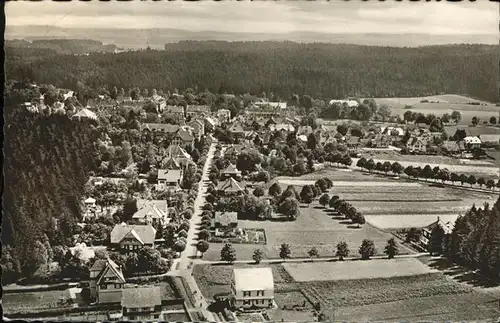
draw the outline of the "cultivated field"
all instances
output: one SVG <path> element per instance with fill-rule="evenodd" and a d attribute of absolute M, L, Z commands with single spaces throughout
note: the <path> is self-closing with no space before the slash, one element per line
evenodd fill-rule
<path fill-rule="evenodd" d="M 482 293 L 474 292 L 470 293 L 421 297 L 377 304 L 344 307 L 336 308 L 335 315 L 336 320 L 343 321 L 342 320 L 363 322 L 370 321 L 402 321 L 406 320 L 411 321 L 466 321 L 491 320 L 500 317 L 500 310 L 497 305 L 497 299 Z"/>
<path fill-rule="evenodd" d="M 301 186 L 307 184 L 314 184 L 315 180 L 309 178 L 329 177 L 335 185 L 328 193 L 332 195 L 338 195 L 350 202 L 366 217 L 367 222 L 380 229 L 387 229 L 417 227 L 423 227 L 435 221 L 439 215 L 442 219 L 454 220 L 460 214 L 465 213 L 472 205 L 481 206 L 486 202 L 492 204 L 497 198 L 497 194 L 483 193 L 445 187 L 436 187 L 434 182 L 410 182 L 404 179 L 394 180 L 374 174 L 352 172 L 353 181 L 344 180 L 346 173 L 330 168 L 318 172 L 321 176 L 315 173 L 295 178 L 285 177 L 276 178 L 284 189 L 287 185 L 296 185 L 296 190 L 300 193 Z"/>
<path fill-rule="evenodd" d="M 456 319 L 477 319 L 492 318 L 500 314 L 497 303 L 493 297 L 475 292 L 469 287 L 439 273 L 427 273 L 408 276 L 343 280 L 334 280 L 308 281 L 302 282 L 294 281 L 281 265 L 272 264 L 272 268 L 275 281 L 275 300 L 279 309 L 267 311 L 274 320 L 312 321 L 312 305 L 317 302 L 321 303 L 322 310 L 328 315 L 335 313 L 335 320 L 363 321 L 407 319 L 413 321 L 419 319 L 437 320 Z M 234 266 L 206 265 L 195 265 L 194 276 L 200 286 L 202 293 L 210 300 L 215 293 L 214 289 L 226 294 L 230 292 L 230 281 L 232 269 L 243 265 L 238 264 Z M 392 262 L 393 268 L 381 267 L 380 259 L 367 261 L 352 261 L 356 266 L 362 263 L 369 263 L 376 272 L 391 271 L 393 275 L 401 275 L 416 271 L 413 267 L 422 268 L 423 264 L 398 263 L 394 260 L 381 262 Z M 313 275 L 318 272 L 333 276 L 327 273 L 328 269 L 322 268 L 323 263 L 308 263 L 309 274 Z M 348 265 L 343 270 L 333 269 L 342 277 L 356 277 L 356 270 Z M 295 306 L 304 307 L 304 311 L 295 311 L 290 308 Z M 359 276 L 372 274 L 367 270 L 362 270 Z M 303 272 L 300 276 L 307 278 L 307 274 Z M 336 263 L 324 263 L 328 266 Z M 398 273 L 401 269 L 405 273 Z M 289 263 L 284 266 L 293 265 Z"/>
<path fill-rule="evenodd" d="M 490 103 L 483 102 L 458 95 L 437 95 L 439 96 L 423 97 L 399 98 L 375 98 L 375 100 L 378 105 L 385 104 L 392 110 L 392 114 L 397 114 L 401 116 L 408 110 L 404 109 L 406 105 L 411 105 L 413 109 L 408 109 L 411 111 L 427 114 L 431 113 L 440 116 L 445 113 L 451 114 L 454 110 L 458 111 L 462 114 L 462 119 L 459 124 L 462 125 L 469 125 L 474 116 L 478 117 L 480 121 L 487 120 L 492 116 L 498 117 L 498 107 Z M 424 99 L 435 102 L 437 103 L 421 103 L 419 102 Z M 470 102 L 480 102 L 480 105 L 475 105 L 467 104 Z"/>
<path fill-rule="evenodd" d="M 284 263 L 283 266 L 296 282 L 320 281 L 341 280 L 367 279 L 417 275 L 429 273 L 434 271 L 415 258 L 400 258 L 391 260 L 383 259 L 378 259 L 370 261 L 345 261 L 312 263 Z"/>

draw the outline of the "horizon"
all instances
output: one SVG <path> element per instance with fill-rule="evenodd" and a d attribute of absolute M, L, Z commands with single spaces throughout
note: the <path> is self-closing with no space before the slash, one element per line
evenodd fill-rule
<path fill-rule="evenodd" d="M 135 39 L 134 47 L 146 47 L 151 44 L 157 48 L 162 44 L 188 40 L 191 35 L 193 40 L 266 41 L 323 42 L 328 42 L 329 37 L 341 36 L 348 39 L 363 35 L 385 36 L 387 40 L 379 39 L 374 41 L 393 43 L 404 42 L 408 46 L 415 42 L 414 46 L 460 43 L 460 39 L 466 39 L 465 43 L 498 44 L 498 4 L 487 1 L 478 1 L 471 3 L 434 2 L 430 3 L 396 2 L 306 2 L 292 1 L 214 2 L 210 1 L 190 2 L 127 2 L 126 6 L 118 2 L 36 2 L 36 16 L 31 13 L 35 11 L 35 2 L 18 1 L 6 3 L 6 39 L 53 38 L 82 39 L 79 30 L 84 28 L 90 35 L 86 38 L 127 47 L 131 40 L 117 34 L 120 30 L 130 32 Z M 370 44 L 370 38 L 356 40 L 354 44 Z M 162 30 L 169 30 L 173 34 L 157 34 Z M 314 35 L 314 39 L 300 39 L 305 35 Z M 404 39 L 405 35 L 415 36 L 419 39 Z"/>

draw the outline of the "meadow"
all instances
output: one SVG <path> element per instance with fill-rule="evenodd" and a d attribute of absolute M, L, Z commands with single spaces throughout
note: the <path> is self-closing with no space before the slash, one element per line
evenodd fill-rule
<path fill-rule="evenodd" d="M 458 125 L 469 125 L 473 117 L 475 116 L 480 119 L 480 124 L 484 120 L 489 121 L 490 117 L 494 116 L 498 118 L 498 112 L 499 108 L 490 103 L 469 98 L 464 96 L 447 94 L 449 95 L 441 95 L 426 97 L 394 98 L 374 98 L 375 102 L 379 105 L 384 104 L 391 108 L 392 114 L 396 114 L 402 116 L 408 110 L 415 112 L 427 114 L 434 114 L 439 117 L 445 113 L 451 114 L 454 111 L 460 111 L 462 118 Z M 419 103 L 423 100 L 433 101 L 433 103 Z M 467 104 L 471 102 L 477 102 L 480 104 L 478 105 Z M 404 109 L 408 105 L 413 107 L 410 109 Z"/>
<path fill-rule="evenodd" d="M 57 290 L 37 292 L 15 293 L 4 293 L 2 296 L 2 303 L 3 309 L 6 314 L 27 311 L 39 310 L 53 308 L 67 307 L 71 307 L 72 302 L 70 296 L 68 288 L 67 290 Z M 61 302 L 62 298 L 66 302 L 63 306 Z"/>

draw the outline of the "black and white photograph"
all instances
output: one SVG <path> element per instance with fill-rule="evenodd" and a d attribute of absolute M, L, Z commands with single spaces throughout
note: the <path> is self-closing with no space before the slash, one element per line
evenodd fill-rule
<path fill-rule="evenodd" d="M 3 320 L 86 322 L 131 321 L 162 322 L 500 322 L 500 2 L 490 1 L 306 1 L 299 0 L 213 1 L 6 1 L 4 8 L 3 208 L 1 268 Z"/>

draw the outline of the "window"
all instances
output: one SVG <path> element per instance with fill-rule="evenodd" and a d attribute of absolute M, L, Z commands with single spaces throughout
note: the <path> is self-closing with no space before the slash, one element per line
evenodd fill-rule
<path fill-rule="evenodd" d="M 243 297 L 247 297 L 251 296 L 251 291 L 243 291 Z"/>
<path fill-rule="evenodd" d="M 257 295 L 255 296 L 264 296 L 264 291 L 262 290 L 258 291 L 257 290 Z"/>
<path fill-rule="evenodd" d="M 243 304 L 245 305 L 249 305 L 250 303 L 250 301 L 248 300 L 244 300 Z"/>
<path fill-rule="evenodd" d="M 121 288 L 121 284 L 115 284 L 115 289 L 120 289 Z"/>
<path fill-rule="evenodd" d="M 156 315 L 152 315 L 154 316 L 152 317 L 156 319 L 160 317 L 159 316 L 158 314 L 154 314 Z"/>
<path fill-rule="evenodd" d="M 107 284 L 103 284 L 99 287 L 102 289 L 107 289 Z"/>

